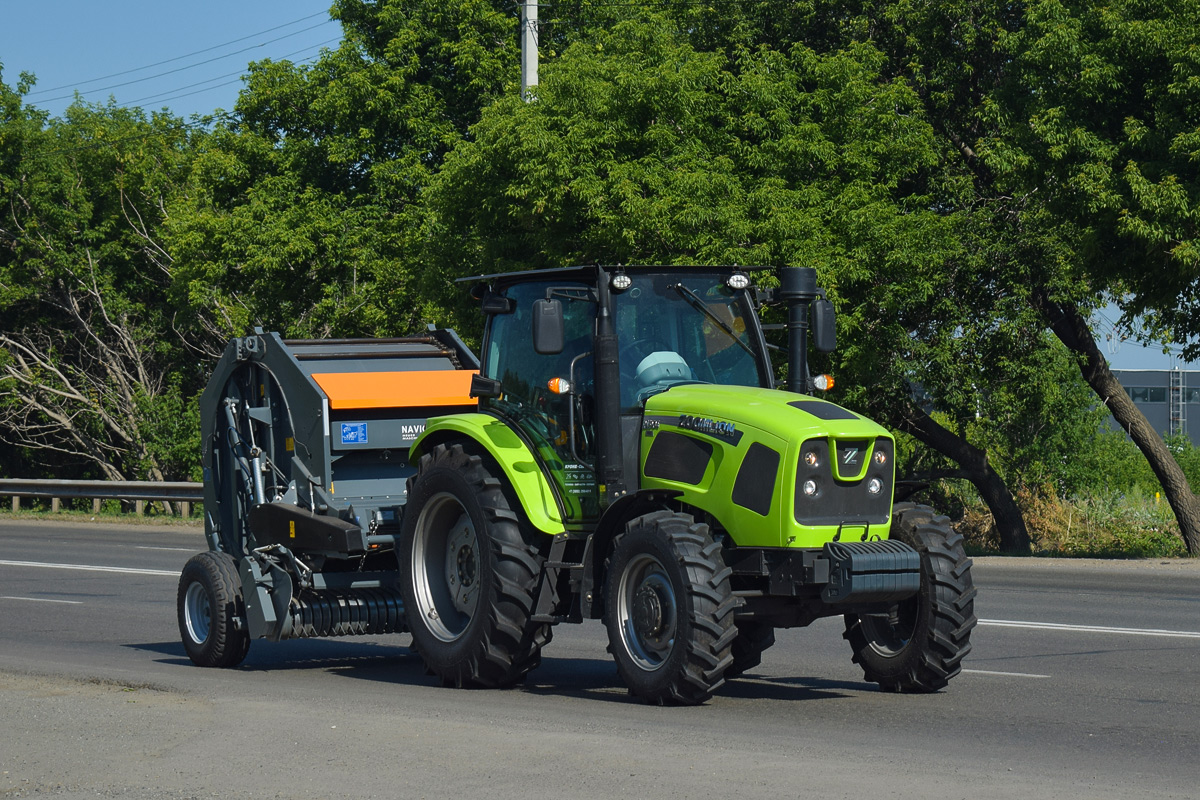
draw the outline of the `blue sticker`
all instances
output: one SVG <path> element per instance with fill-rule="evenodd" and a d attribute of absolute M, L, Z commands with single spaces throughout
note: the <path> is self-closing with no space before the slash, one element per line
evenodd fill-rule
<path fill-rule="evenodd" d="M 368 441 L 368 431 L 366 422 L 361 422 L 357 423 L 341 423 L 341 444 L 366 444 Z"/>

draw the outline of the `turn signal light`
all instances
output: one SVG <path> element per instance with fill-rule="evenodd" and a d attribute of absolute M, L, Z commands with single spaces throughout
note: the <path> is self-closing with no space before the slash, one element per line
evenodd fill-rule
<path fill-rule="evenodd" d="M 834 387 L 834 379 L 832 375 L 826 374 L 821 374 L 814 377 L 813 382 L 816 389 L 823 391 L 828 391 Z"/>
<path fill-rule="evenodd" d="M 549 391 L 557 395 L 568 394 L 571 390 L 571 385 L 569 381 L 560 377 L 556 377 L 549 380 L 547 384 Z"/>

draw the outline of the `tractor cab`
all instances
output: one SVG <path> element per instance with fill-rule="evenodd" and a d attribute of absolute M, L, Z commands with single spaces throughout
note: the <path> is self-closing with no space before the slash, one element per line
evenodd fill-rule
<path fill-rule="evenodd" d="M 770 388 L 774 380 L 748 272 L 736 267 L 584 267 L 483 277 L 476 290 L 488 318 L 481 365 L 482 374 L 496 383 L 480 393 L 482 410 L 501 417 L 519 430 L 545 461 L 562 497 L 569 521 L 594 520 L 604 505 L 597 478 L 603 455 L 619 466 L 625 491 L 636 488 L 638 442 L 647 400 L 678 385 L 697 384 Z M 620 443 L 617 453 L 602 453 L 601 433 L 612 433 L 614 428 Z M 615 340 L 615 356 L 598 365 L 597 352 Z"/>

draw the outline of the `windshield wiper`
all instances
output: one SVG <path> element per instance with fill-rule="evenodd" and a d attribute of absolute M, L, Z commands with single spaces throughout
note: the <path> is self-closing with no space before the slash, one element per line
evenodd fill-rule
<path fill-rule="evenodd" d="M 715 315 L 695 292 L 681 283 L 677 283 L 671 286 L 684 300 L 707 317 L 748 353 L 753 357 L 757 357 L 753 349 L 739 337 L 732 327 Z"/>

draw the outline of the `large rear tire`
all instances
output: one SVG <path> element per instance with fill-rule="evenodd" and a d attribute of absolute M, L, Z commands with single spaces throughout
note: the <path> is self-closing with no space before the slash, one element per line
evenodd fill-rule
<path fill-rule="evenodd" d="M 971 649 L 970 634 L 977 622 L 973 609 L 975 590 L 970 573 L 971 561 L 964 553 L 962 537 L 953 530 L 947 517 L 936 515 L 931 508 L 911 503 L 900 503 L 893 508 L 892 536 L 914 547 L 921 556 L 921 588 L 917 595 L 900 603 L 889 617 L 847 615 L 845 636 L 854 650 L 853 660 L 862 667 L 866 680 L 877 683 L 886 691 L 917 693 L 938 691 L 961 671 L 961 662 Z"/>
<path fill-rule="evenodd" d="M 497 479 L 478 455 L 468 454 L 461 445 L 448 446 L 440 445 L 420 459 L 418 473 L 410 484 L 398 551 L 402 594 L 414 646 L 431 672 L 449 686 L 489 688 L 504 687 L 517 682 L 539 663 L 541 647 L 550 640 L 550 626 L 531 622 L 541 558 L 522 536 L 518 509 L 512 508 Z"/>
<path fill-rule="evenodd" d="M 732 662 L 731 645 L 737 634 L 733 614 L 736 602 L 729 585 L 730 570 L 721 560 L 719 544 L 713 542 L 707 525 L 694 522 L 690 515 L 661 511 L 634 518 L 615 542 L 606 579 L 606 620 L 611 648 L 620 675 L 633 694 L 648 703 L 697 704 L 705 702 L 724 681 L 724 674 Z"/>
<path fill-rule="evenodd" d="M 232 667 L 241 664 L 249 650 L 250 640 L 244 626 L 245 610 L 241 584 L 235 561 L 231 555 L 218 551 L 207 551 L 193 556 L 185 565 L 181 574 L 177 597 L 177 619 L 185 651 L 194 664 L 206 667 Z"/>

